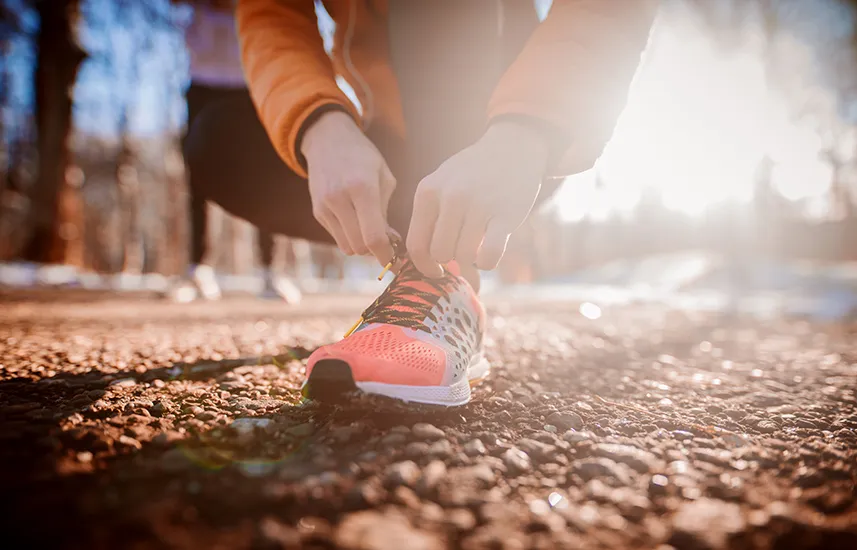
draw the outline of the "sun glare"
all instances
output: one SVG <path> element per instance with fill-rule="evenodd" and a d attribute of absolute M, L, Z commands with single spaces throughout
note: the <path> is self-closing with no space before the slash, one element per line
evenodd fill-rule
<path fill-rule="evenodd" d="M 658 24 L 651 47 L 637 76 L 613 137 L 595 170 L 568 179 L 556 203 L 562 220 L 575 221 L 587 216 L 595 220 L 633 209 L 645 193 L 655 193 L 666 208 L 689 215 L 697 215 L 722 202 L 751 202 L 762 159 L 768 156 L 774 163 L 774 187 L 789 200 L 807 199 L 825 193 L 830 187 L 830 167 L 818 158 L 823 144 L 816 130 L 798 125 L 790 119 L 786 101 L 766 87 L 764 67 L 760 53 L 751 49 L 726 52 L 688 25 Z M 604 185 L 595 185 L 595 171 Z"/>

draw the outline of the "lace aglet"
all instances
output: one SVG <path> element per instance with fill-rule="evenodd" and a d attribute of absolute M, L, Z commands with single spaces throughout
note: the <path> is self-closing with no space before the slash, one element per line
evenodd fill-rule
<path fill-rule="evenodd" d="M 361 316 L 351 327 L 344 335 L 343 337 L 346 338 L 353 334 L 354 332 L 364 320 L 362 316 Z"/>
<path fill-rule="evenodd" d="M 377 280 L 381 281 L 385 275 L 389 272 L 393 265 L 393 261 L 391 261 L 383 268 L 382 272 L 378 275 Z"/>

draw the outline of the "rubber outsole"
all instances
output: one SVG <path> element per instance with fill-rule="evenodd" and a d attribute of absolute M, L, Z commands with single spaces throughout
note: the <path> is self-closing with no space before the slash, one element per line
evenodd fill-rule
<path fill-rule="evenodd" d="M 355 382 L 351 369 L 347 362 L 337 359 L 327 359 L 317 362 L 303 388 L 303 395 L 313 400 L 333 402 L 341 402 L 350 394 L 357 391 L 383 396 L 404 401 L 449 407 L 464 405 L 470 401 L 472 387 L 486 378 L 490 369 L 488 362 L 480 354 L 468 370 L 471 377 L 448 386 L 414 386 L 389 384 L 374 382 Z"/>

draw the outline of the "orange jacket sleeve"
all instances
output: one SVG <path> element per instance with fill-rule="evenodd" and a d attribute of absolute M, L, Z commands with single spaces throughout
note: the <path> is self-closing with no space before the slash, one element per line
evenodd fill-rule
<path fill-rule="evenodd" d="M 297 149 L 301 131 L 307 119 L 320 108 L 331 105 L 347 110 L 356 120 L 360 120 L 358 112 L 337 85 L 331 61 L 324 49 L 312 0 L 238 0 L 236 16 L 241 46 L 242 60 L 251 95 L 261 120 L 276 150 L 290 168 L 306 178 L 306 171 Z"/>
<path fill-rule="evenodd" d="M 564 176 L 591 168 L 611 135 L 617 119 L 625 104 L 630 84 L 647 42 L 658 4 L 657 0 L 554 0 L 550 13 L 536 30 L 520 54 L 503 76 L 493 94 L 488 109 L 489 120 L 510 116 L 523 116 L 537 119 L 553 128 L 554 160 L 548 176 Z"/>

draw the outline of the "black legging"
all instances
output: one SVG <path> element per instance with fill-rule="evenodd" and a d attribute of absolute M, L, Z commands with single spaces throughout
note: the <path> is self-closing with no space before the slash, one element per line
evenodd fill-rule
<path fill-rule="evenodd" d="M 433 2 L 390 2 L 391 65 L 397 76 L 408 135 L 407 143 L 399 140 L 379 124 L 371 125 L 366 134 L 381 152 L 398 182 L 389 205 L 388 222 L 401 236 L 406 236 L 417 183 L 447 158 L 476 140 L 484 129 L 485 106 L 504 66 L 513 58 L 536 23 L 535 12 L 523 15 L 519 8 L 532 3 L 511 2 L 517 24 L 506 41 L 496 36 L 498 16 L 488 11 L 496 2 L 461 2 L 457 0 L 437 0 Z M 274 150 L 246 91 L 237 96 L 213 102 L 202 110 L 190 129 L 186 145 L 186 153 L 191 173 L 191 191 L 194 196 L 214 201 L 231 213 L 247 220 L 263 231 L 324 243 L 333 243 L 333 239 L 313 217 L 307 182 L 287 167 Z M 542 199 L 556 188 L 556 183 L 543 186 Z"/>
<path fill-rule="evenodd" d="M 203 180 L 211 178 L 220 179 L 207 171 L 204 166 L 206 158 L 197 155 L 193 157 L 188 155 L 187 146 L 190 141 L 190 135 L 201 114 L 212 110 L 216 112 L 220 110 L 220 105 L 228 105 L 233 102 L 242 100 L 248 96 L 247 90 L 243 88 L 212 87 L 192 82 L 185 95 L 188 113 L 187 125 L 188 131 L 185 137 L 185 161 L 189 172 L 191 229 L 191 264 L 199 264 L 203 261 L 208 245 L 208 226 L 207 189 L 212 186 Z M 275 244 L 273 234 L 260 228 L 257 239 L 261 262 L 264 267 L 270 268 L 272 264 Z M 200 142 L 200 137 L 195 137 L 193 141 Z"/>

